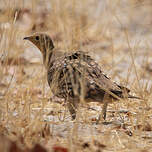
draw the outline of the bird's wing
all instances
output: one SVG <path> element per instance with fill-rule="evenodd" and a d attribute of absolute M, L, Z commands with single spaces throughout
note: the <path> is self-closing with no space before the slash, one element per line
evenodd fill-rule
<path fill-rule="evenodd" d="M 80 51 L 75 53 L 71 56 L 77 56 L 80 58 L 76 58 L 74 61 L 73 59 L 71 64 L 75 67 L 77 67 L 77 70 L 82 74 L 84 78 L 88 80 L 85 82 L 89 84 L 87 84 L 88 89 L 92 89 L 92 87 L 96 89 L 95 90 L 103 90 L 108 92 L 116 95 L 120 97 L 123 97 L 123 94 L 127 94 L 131 91 L 128 88 L 121 86 L 114 82 L 104 74 L 101 68 L 95 60 L 93 59 L 87 54 L 83 52 Z M 99 93 L 98 91 L 96 92 Z"/>
<path fill-rule="evenodd" d="M 60 87 L 60 93 L 61 91 L 66 92 L 66 93 L 71 91 L 72 89 L 72 95 L 74 91 L 75 88 L 77 90 L 75 91 L 80 93 L 84 85 L 86 88 L 86 93 L 90 91 L 90 90 L 94 90 L 94 94 L 99 94 L 100 92 L 107 91 L 111 92 L 116 95 L 120 97 L 121 97 L 122 94 L 125 87 L 122 87 L 118 85 L 114 82 L 109 79 L 102 71 L 100 66 L 87 54 L 83 52 L 79 51 L 74 53 L 68 54 L 55 60 L 52 64 L 48 71 L 48 75 L 50 75 L 48 80 L 49 84 L 53 81 L 53 77 L 57 79 L 56 83 L 59 83 L 58 87 Z M 127 91 L 129 92 L 128 88 Z M 67 88 L 67 90 L 64 89 Z"/>

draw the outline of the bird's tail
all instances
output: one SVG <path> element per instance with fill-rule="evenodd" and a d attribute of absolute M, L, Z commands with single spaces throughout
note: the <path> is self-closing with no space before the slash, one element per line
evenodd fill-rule
<path fill-rule="evenodd" d="M 128 98 L 137 99 L 142 99 L 142 98 L 130 95 L 129 94 Z"/>

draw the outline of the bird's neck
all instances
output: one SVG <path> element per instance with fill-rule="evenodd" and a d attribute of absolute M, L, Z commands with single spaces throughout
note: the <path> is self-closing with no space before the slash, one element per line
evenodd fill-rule
<path fill-rule="evenodd" d="M 46 69 L 48 69 L 50 64 L 53 53 L 53 50 L 49 51 L 51 50 L 46 50 L 45 48 L 43 55 L 43 64 L 44 64 Z"/>

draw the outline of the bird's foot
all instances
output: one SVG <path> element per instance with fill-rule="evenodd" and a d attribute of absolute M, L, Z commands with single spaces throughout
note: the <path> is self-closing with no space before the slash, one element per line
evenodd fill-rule
<path fill-rule="evenodd" d="M 96 121 L 96 124 L 99 124 L 100 122 L 100 120 L 103 124 L 106 123 L 106 115 L 107 114 L 103 115 L 100 114 Z"/>

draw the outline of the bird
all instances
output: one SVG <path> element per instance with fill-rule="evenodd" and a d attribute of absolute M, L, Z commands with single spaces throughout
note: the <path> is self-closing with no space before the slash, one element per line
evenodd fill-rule
<path fill-rule="evenodd" d="M 37 33 L 30 36 L 24 37 L 24 40 L 28 40 L 34 44 L 38 48 L 42 54 L 43 58 L 43 63 L 46 69 L 47 73 L 47 80 L 51 90 L 55 96 L 60 98 L 64 98 L 72 118 L 72 120 L 76 119 L 76 115 L 79 104 L 82 102 L 88 103 L 89 102 L 98 102 L 103 104 L 102 113 L 102 118 L 106 121 L 106 113 L 108 104 L 114 102 L 112 101 L 120 100 L 124 98 L 132 98 L 141 99 L 138 97 L 130 95 L 130 91 L 128 88 L 119 85 L 104 74 L 102 69 L 96 61 L 87 53 L 83 51 L 78 50 L 71 53 L 66 53 L 58 57 L 54 55 L 58 52 L 54 48 L 54 44 L 50 36 L 44 33 Z"/>

